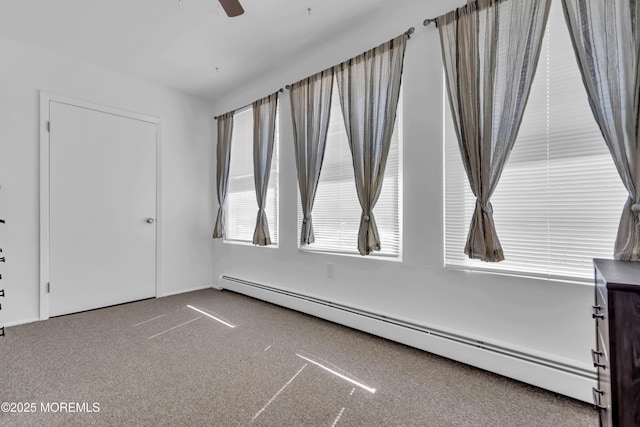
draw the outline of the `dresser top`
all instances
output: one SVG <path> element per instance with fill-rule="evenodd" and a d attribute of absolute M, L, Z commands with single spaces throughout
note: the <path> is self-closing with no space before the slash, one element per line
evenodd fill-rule
<path fill-rule="evenodd" d="M 640 262 L 631 262 L 611 260 L 601 259 L 594 259 L 594 265 L 606 283 L 608 288 L 628 288 L 637 286 L 640 292 Z"/>

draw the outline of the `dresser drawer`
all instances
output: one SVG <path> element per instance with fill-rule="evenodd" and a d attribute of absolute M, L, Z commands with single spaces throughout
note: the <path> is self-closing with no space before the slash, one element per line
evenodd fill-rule
<path fill-rule="evenodd" d="M 611 414 L 611 369 L 608 351 L 608 346 L 599 329 L 597 329 L 596 336 L 596 348 L 592 350 L 592 360 L 594 365 L 597 369 L 597 374 L 598 378 L 597 387 L 593 389 L 593 403 L 599 409 L 600 426 L 607 426 L 612 425 Z M 602 324 L 600 320 L 597 323 Z"/>
<path fill-rule="evenodd" d="M 598 287 L 595 288 L 595 299 L 594 304 L 591 308 L 591 315 L 595 322 L 596 330 L 596 346 L 602 349 L 609 361 L 608 348 L 609 350 L 609 315 L 607 303 Z"/>
<path fill-rule="evenodd" d="M 594 288 L 594 296 L 595 304 L 599 306 L 604 310 L 608 309 L 607 308 L 608 302 L 608 293 L 607 289 L 606 284 L 601 277 L 597 276 L 596 277 Z"/>
<path fill-rule="evenodd" d="M 592 389 L 593 398 L 593 402 L 594 406 L 598 409 L 599 415 L 599 426 L 604 427 L 612 426 L 611 411 L 610 394 L 600 388 L 600 383 L 598 387 Z"/>
<path fill-rule="evenodd" d="M 594 281 L 595 295 L 596 293 L 595 300 L 601 299 L 599 300 L 604 303 L 605 307 L 607 303 L 607 283 L 603 275 L 599 273 L 598 268 L 595 269 Z"/>
<path fill-rule="evenodd" d="M 600 328 L 596 328 L 596 345 L 592 353 L 592 360 L 594 368 L 610 369 L 610 359 L 608 342 L 605 337 Z"/>

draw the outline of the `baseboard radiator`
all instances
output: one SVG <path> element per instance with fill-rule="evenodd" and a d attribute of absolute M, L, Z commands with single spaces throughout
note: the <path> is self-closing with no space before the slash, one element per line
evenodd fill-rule
<path fill-rule="evenodd" d="M 231 276 L 221 275 L 218 288 L 235 292 L 318 317 L 413 347 L 546 389 L 587 402 L 591 402 L 591 388 L 596 385 L 596 372 L 587 366 L 580 366 L 489 343 L 475 338 L 413 323 L 322 299 Z"/>

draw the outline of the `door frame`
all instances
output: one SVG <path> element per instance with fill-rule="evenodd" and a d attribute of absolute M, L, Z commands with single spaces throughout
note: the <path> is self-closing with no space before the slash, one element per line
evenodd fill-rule
<path fill-rule="evenodd" d="M 49 318 L 49 294 L 46 288 L 50 280 L 50 137 L 48 126 L 50 118 L 50 109 L 51 101 L 64 104 L 151 123 L 156 126 L 156 215 L 155 276 L 155 298 L 162 296 L 162 274 L 163 244 L 162 199 L 162 122 L 160 118 L 128 111 L 51 93 L 40 90 L 40 116 L 39 120 L 40 132 L 40 239 L 39 312 L 40 320 L 45 320 Z"/>

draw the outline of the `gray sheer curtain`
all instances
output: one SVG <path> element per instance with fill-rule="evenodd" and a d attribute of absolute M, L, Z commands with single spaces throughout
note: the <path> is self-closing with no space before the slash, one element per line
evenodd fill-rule
<path fill-rule="evenodd" d="M 640 19 L 640 11 L 635 0 L 563 0 L 565 19 L 569 28 L 575 52 L 593 114 L 600 128 L 621 179 L 629 194 L 622 214 L 614 249 L 614 257 L 621 260 L 640 261 L 640 174 L 639 126 L 640 80 L 638 65 L 640 44 L 637 24 Z"/>
<path fill-rule="evenodd" d="M 380 239 L 373 211 L 381 191 L 391 138 L 393 133 L 400 90 L 404 56 L 408 34 L 404 34 L 339 65 L 334 68 L 354 169 L 357 194 L 362 210 L 358 239 L 358 250 L 361 255 L 367 255 L 374 251 L 380 251 Z"/>
<path fill-rule="evenodd" d="M 290 94 L 297 172 L 303 218 L 300 241 L 301 245 L 313 243 L 315 239 L 312 222 L 312 211 L 324 156 L 332 99 L 333 71 L 329 69 L 293 84 L 290 89 Z"/>
<path fill-rule="evenodd" d="M 217 122 L 217 167 L 216 171 L 217 195 L 219 206 L 217 217 L 213 233 L 213 238 L 225 238 L 225 206 L 228 184 L 229 171 L 234 112 L 230 112 L 218 117 Z"/>
<path fill-rule="evenodd" d="M 496 187 L 517 135 L 537 65 L 544 31 L 549 11 L 550 0 L 478 0 L 438 18 L 436 22 L 439 30 L 449 100 L 463 164 L 476 201 L 464 252 L 470 257 L 489 262 L 499 262 L 505 258 L 496 232 L 490 198 Z"/>
<path fill-rule="evenodd" d="M 271 244 L 268 222 L 265 210 L 268 186 L 270 174 L 274 142 L 278 95 L 277 93 L 253 102 L 253 152 L 254 180 L 258 210 L 256 225 L 253 238 L 253 244 L 261 246 L 266 246 Z"/>

